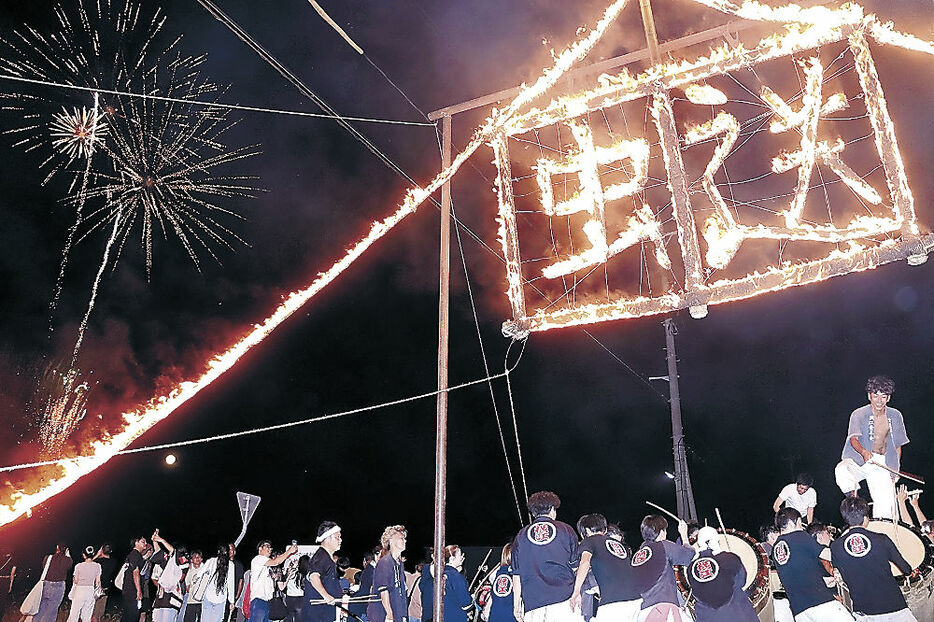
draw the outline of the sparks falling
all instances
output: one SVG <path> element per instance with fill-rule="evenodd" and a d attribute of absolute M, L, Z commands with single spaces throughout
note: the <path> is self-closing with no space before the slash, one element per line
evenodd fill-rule
<path fill-rule="evenodd" d="M 555 64 L 530 86 L 523 86 L 516 98 L 504 110 L 498 110 L 478 129 L 470 142 L 427 186 L 412 188 L 406 194 L 400 206 L 388 217 L 372 223 L 367 234 L 343 254 L 327 271 L 322 273 L 306 288 L 289 294 L 269 317 L 228 349 L 212 358 L 206 363 L 204 372 L 195 380 L 184 382 L 166 394 L 122 415 L 125 426 L 119 431 L 89 444 L 82 457 L 62 461 L 59 466 L 60 475 L 46 480 L 42 488 L 30 493 L 20 491 L 13 493 L 12 503 L 0 507 L 0 526 L 7 524 L 64 490 L 106 462 L 156 424 L 163 420 L 236 364 L 243 356 L 353 264 L 360 256 L 450 180 L 464 162 L 502 129 L 505 123 L 523 107 L 550 89 L 571 66 L 590 51 L 613 22 L 628 0 L 616 0 L 606 11 L 592 32 L 557 56 Z"/>
<path fill-rule="evenodd" d="M 37 391 L 35 403 L 40 418 L 39 439 L 46 453 L 52 456 L 59 456 L 64 443 L 77 428 L 87 411 L 87 395 L 89 387 L 87 382 L 77 382 L 80 374 L 74 367 L 63 371 L 50 366 L 41 379 Z"/>
<path fill-rule="evenodd" d="M 123 415 L 125 427 L 117 433 L 91 443 L 83 457 L 61 463 L 59 476 L 51 479 L 41 489 L 31 493 L 17 492 L 10 505 L 0 507 L 0 525 L 9 523 L 60 492 L 104 463 L 235 365 L 238 360 L 335 279 L 368 249 L 439 189 L 483 143 L 492 142 L 497 162 L 502 164 L 497 182 L 500 200 L 500 236 L 506 252 L 510 297 L 520 319 L 525 317 L 524 298 L 519 295 L 513 300 L 512 293 L 520 291 L 523 285 L 516 246 L 507 244 L 515 235 L 514 220 L 507 217 L 512 204 L 509 162 L 505 149 L 505 133 L 523 108 L 547 91 L 575 63 L 590 51 L 626 4 L 626 0 L 617 0 L 607 10 L 595 29 L 556 58 L 556 63 L 531 86 L 521 88 L 518 96 L 504 109 L 495 111 L 477 131 L 467 147 L 455 157 L 451 166 L 443 170 L 427 186 L 410 190 L 396 211 L 383 220 L 372 223 L 367 235 L 350 248 L 325 272 L 319 275 L 307 288 L 292 293 L 260 324 L 227 350 L 208 361 L 202 374 L 194 380 L 182 383 L 167 394 Z M 833 264 L 749 275 L 748 282 L 721 291 L 723 299 L 710 302 L 722 302 L 785 287 L 790 276 L 806 283 L 840 273 L 868 269 L 904 256 L 904 250 L 893 241 L 883 243 L 866 253 L 852 255 L 845 251 L 834 251 L 829 258 L 840 263 Z M 574 309 L 560 314 L 543 314 L 533 329 L 538 330 L 658 312 L 659 307 L 675 310 L 684 306 L 686 300 L 673 293 L 657 298 L 627 301 L 626 305 Z M 722 51 L 710 64 L 735 63 L 737 67 L 749 62 L 749 50 Z M 837 40 L 836 33 L 817 35 L 812 31 L 809 35 L 817 41 L 810 48 L 824 41 Z M 675 69 L 662 67 L 657 74 L 669 81 Z M 610 89 L 610 79 L 605 85 L 611 93 L 632 77 L 623 77 Z M 704 76 L 686 75 L 683 84 L 695 83 Z M 578 115 L 587 110 L 587 105 L 577 102 Z M 767 53 L 780 57 L 782 48 Z M 837 22 L 830 20 L 825 27 L 835 28 Z M 535 112 L 546 116 L 554 110 Z M 657 107 L 661 110 L 666 102 L 659 102 Z M 693 67 L 693 74 L 704 73 Z"/>

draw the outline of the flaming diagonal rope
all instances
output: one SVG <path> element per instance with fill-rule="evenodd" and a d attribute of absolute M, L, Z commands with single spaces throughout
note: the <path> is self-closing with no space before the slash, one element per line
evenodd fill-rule
<path fill-rule="evenodd" d="M 548 69 L 530 86 L 523 86 L 514 100 L 504 110 L 495 110 L 488 120 L 477 129 L 471 141 L 453 160 L 451 165 L 439 173 L 425 188 L 411 188 L 396 211 L 385 219 L 373 222 L 368 232 L 325 272 L 320 274 L 307 288 L 293 292 L 266 319 L 230 348 L 207 362 L 205 371 L 195 380 L 183 382 L 168 393 L 122 415 L 125 425 L 121 431 L 91 443 L 85 456 L 60 464 L 61 476 L 48 479 L 42 488 L 32 493 L 13 492 L 11 504 L 0 506 L 0 526 L 7 524 L 69 487 L 82 477 L 102 465 L 156 424 L 163 420 L 234 366 L 236 362 L 343 272 L 373 244 L 381 238 L 407 216 L 415 212 L 419 206 L 453 176 L 464 162 L 481 146 L 488 141 L 523 107 L 551 88 L 574 63 L 585 56 L 601 38 L 629 0 L 616 0 L 607 9 L 592 31 L 556 57 L 554 65 Z"/>

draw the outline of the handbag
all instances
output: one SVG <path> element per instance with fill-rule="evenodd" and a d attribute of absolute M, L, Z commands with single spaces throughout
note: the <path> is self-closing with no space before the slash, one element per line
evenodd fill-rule
<path fill-rule="evenodd" d="M 269 602 L 269 620 L 271 621 L 282 620 L 288 617 L 288 610 L 281 591 L 276 584 L 273 597 Z"/>
<path fill-rule="evenodd" d="M 123 589 L 125 574 L 129 564 L 126 561 L 121 567 L 114 579 L 113 585 L 117 589 L 122 591 Z"/>
<path fill-rule="evenodd" d="M 44 582 L 52 557 L 50 554 L 39 580 L 30 591 L 20 608 L 21 613 L 25 616 L 33 616 L 37 614 L 40 607 Z"/>
<path fill-rule="evenodd" d="M 205 593 L 210 582 L 217 574 L 216 570 L 212 573 L 204 572 L 198 579 L 193 588 L 190 592 L 197 601 L 203 601 Z"/>

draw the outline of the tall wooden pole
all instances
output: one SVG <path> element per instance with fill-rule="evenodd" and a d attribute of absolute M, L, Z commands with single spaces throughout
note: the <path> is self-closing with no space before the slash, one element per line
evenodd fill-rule
<path fill-rule="evenodd" d="M 650 54 L 651 60 L 656 64 L 660 62 L 660 58 L 659 47 L 651 4 L 651 0 L 640 0 L 640 6 L 641 12 L 647 44 Z"/>
<path fill-rule="evenodd" d="M 668 372 L 672 429 L 675 484 L 677 503 L 677 514 L 683 521 L 696 520 L 697 516 L 692 487 L 686 459 L 680 402 L 680 394 L 678 381 L 677 358 L 675 347 L 675 332 L 674 321 L 668 317 L 664 322 L 666 337 L 666 353 Z"/>
<path fill-rule="evenodd" d="M 442 185 L 440 236 L 438 369 L 438 386 L 436 428 L 436 437 L 434 543 L 434 566 L 433 616 L 434 622 L 444 622 L 443 604 L 442 579 L 445 564 L 442 552 L 445 541 L 447 430 L 448 351 L 449 333 L 449 299 L 451 190 L 449 181 Z M 442 170 L 451 165 L 451 116 L 445 115 L 442 120 Z"/>

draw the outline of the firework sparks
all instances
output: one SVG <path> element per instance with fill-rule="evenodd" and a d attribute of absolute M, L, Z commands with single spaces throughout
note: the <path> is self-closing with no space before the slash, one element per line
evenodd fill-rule
<path fill-rule="evenodd" d="M 106 0 L 76 0 L 74 7 L 58 4 L 54 8 L 57 27 L 50 33 L 26 26 L 0 39 L 0 73 L 33 81 L 78 86 L 94 92 L 94 109 L 82 105 L 63 107 L 61 92 L 36 87 L 27 92 L 0 93 L 0 109 L 13 112 L 14 126 L 3 131 L 20 147 L 39 156 L 44 185 L 60 172 L 69 178 L 68 194 L 76 215 L 64 245 L 59 273 L 49 306 L 50 324 L 59 300 L 72 244 L 86 218 L 84 210 L 89 184 L 99 197 L 116 196 L 117 204 L 97 209 L 98 221 L 121 218 L 131 227 L 134 221 L 126 217 L 126 193 L 116 191 L 135 182 L 148 195 L 163 191 L 167 185 L 154 182 L 167 178 L 157 161 L 141 162 L 131 155 L 132 150 L 155 149 L 155 139 L 139 138 L 144 131 L 166 140 L 167 132 L 189 125 L 190 132 L 175 132 L 171 147 L 161 147 L 150 152 L 154 156 L 180 157 L 192 170 L 179 184 L 189 183 L 194 196 L 202 190 L 220 196 L 229 196 L 239 184 L 233 179 L 215 179 L 213 188 L 195 173 L 199 166 L 213 167 L 231 161 L 223 158 L 219 127 L 225 115 L 211 112 L 197 114 L 187 107 L 132 105 L 115 95 L 102 95 L 95 91 L 130 92 L 191 98 L 217 92 L 216 86 L 199 79 L 197 68 L 205 57 L 183 57 L 177 50 L 181 37 L 172 39 L 165 48 L 158 45 L 165 19 L 160 9 L 148 17 L 137 3 Z M 161 220 L 177 234 L 189 255 L 195 260 L 194 248 L 209 238 L 212 243 L 237 237 L 212 219 L 198 219 L 190 200 L 171 217 Z M 144 218 L 144 242 L 147 249 L 147 271 L 151 265 L 151 220 Z M 213 204 L 206 200 L 198 206 L 218 214 Z M 160 121 L 144 118 L 155 113 L 169 116 Z M 217 152 L 205 157 L 204 148 L 214 147 Z M 126 238 L 121 236 L 117 258 Z"/>
<path fill-rule="evenodd" d="M 35 404 L 40 417 L 39 438 L 45 451 L 50 455 L 60 455 L 64 443 L 77 428 L 87 411 L 87 396 L 90 385 L 86 382 L 77 382 L 80 373 L 73 368 L 63 371 L 50 366 L 40 380 L 37 390 Z"/>
<path fill-rule="evenodd" d="M 106 114 L 98 112 L 94 109 L 82 108 L 75 108 L 70 112 L 63 108 L 62 112 L 54 115 L 50 126 L 52 141 L 52 146 L 65 154 L 70 162 L 77 158 L 90 158 L 96 149 L 103 145 L 103 141 L 107 131 L 107 125 L 103 120 Z"/>
<path fill-rule="evenodd" d="M 497 133 L 518 110 L 553 86 L 571 65 L 590 51 L 629 0 L 616 0 L 606 11 L 593 31 L 556 57 L 555 65 L 530 86 L 524 87 L 507 108 L 497 111 L 480 127 L 468 145 L 425 187 L 414 187 L 407 192 L 401 205 L 388 217 L 372 223 L 367 234 L 349 249 L 305 289 L 291 293 L 265 320 L 227 350 L 208 361 L 204 373 L 194 380 L 184 382 L 169 392 L 123 415 L 125 426 L 122 430 L 91 443 L 83 457 L 60 463 L 60 475 L 44 482 L 42 488 L 32 492 L 18 491 L 13 493 L 9 504 L 0 506 L 0 527 L 28 513 L 33 508 L 68 488 L 78 480 L 106 462 L 153 426 L 164 419 L 235 365 L 238 360 L 335 279 L 374 244 L 406 217 L 412 213 L 456 173 L 462 164 L 485 143 L 496 138 Z"/>
<path fill-rule="evenodd" d="M 110 117 L 111 131 L 104 148 L 112 167 L 97 169 L 85 194 L 88 201 L 102 199 L 104 204 L 88 212 L 86 234 L 113 223 L 118 243 L 114 264 L 120 259 L 127 238 L 137 223 L 141 224 L 141 241 L 146 260 L 147 276 L 152 268 L 152 242 L 154 231 L 161 231 L 166 238 L 171 233 L 177 238 L 196 267 L 201 267 L 198 248 L 217 260 L 216 248 L 233 248 L 233 242 L 246 244 L 235 232 L 221 222 L 223 218 L 241 218 L 238 213 L 220 204 L 221 199 L 252 197 L 261 189 L 249 185 L 250 177 L 226 175 L 222 172 L 227 166 L 258 154 L 256 146 L 228 149 L 224 144 L 224 134 L 235 124 L 227 121 L 227 110 L 205 110 L 192 105 L 118 97 Z M 216 87 L 199 79 L 194 68 L 179 60 L 169 70 L 165 85 L 160 88 L 158 71 L 152 74 L 146 84 L 150 92 L 157 91 L 179 99 L 194 99 L 208 92 L 216 91 Z"/>
<path fill-rule="evenodd" d="M 252 196 L 257 189 L 247 185 L 248 178 L 223 173 L 229 165 L 259 153 L 254 147 L 227 149 L 224 134 L 235 124 L 227 120 L 228 111 L 183 104 L 176 100 L 200 100 L 219 93 L 218 87 L 201 77 L 198 68 L 205 56 L 184 56 L 176 50 L 178 37 L 165 48 L 155 47 L 164 20 L 158 12 L 147 21 L 136 5 L 129 3 L 118 9 L 107 0 L 79 0 L 76 13 L 55 6 L 59 30 L 49 36 L 29 27 L 0 42 L 0 70 L 8 75 L 108 91 L 107 96 L 94 92 L 94 107 L 73 106 L 70 111 L 55 99 L 20 93 L 3 95 L 4 108 L 18 110 L 26 123 L 7 131 L 25 151 L 47 151 L 39 167 L 49 170 L 42 183 L 47 183 L 59 170 L 73 173 L 67 203 L 74 207 L 75 219 L 66 239 L 56 286 L 50 305 L 50 331 L 73 240 L 86 238 L 99 228 L 110 231 L 72 351 L 71 368 L 75 368 L 104 273 L 115 268 L 130 234 L 139 221 L 148 277 L 152 267 L 152 240 L 154 230 L 176 237 L 199 270 L 201 249 L 216 260 L 218 247 L 232 248 L 234 242 L 246 243 L 221 221 L 227 217 L 240 218 L 236 212 L 219 204 L 221 199 Z M 70 433 L 75 428 L 54 423 L 61 417 L 51 405 L 43 414 L 41 428 L 53 430 L 42 441 L 47 451 L 55 451 L 61 433 Z M 112 92 L 140 93 L 171 98 L 174 102 L 152 99 L 139 100 Z M 75 170 L 70 166 L 80 159 L 84 165 Z"/>

